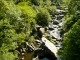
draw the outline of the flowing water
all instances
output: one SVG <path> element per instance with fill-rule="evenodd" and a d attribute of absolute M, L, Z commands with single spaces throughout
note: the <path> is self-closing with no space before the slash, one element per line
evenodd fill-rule
<path fill-rule="evenodd" d="M 60 24 L 56 25 L 51 22 L 49 26 L 47 27 L 51 26 L 49 27 L 53 28 L 53 30 L 49 30 L 50 36 L 52 36 L 56 38 L 53 40 L 59 40 L 61 38 L 60 33 L 60 29 L 62 29 L 62 24 L 63 26 L 62 21 L 58 20 L 57 19 L 57 18 L 55 19 L 60 22 L 58 23 Z M 46 58 L 46 57 L 42 59 L 38 59 L 38 57 L 36 57 L 36 59 L 35 58 L 31 59 L 33 57 L 34 53 L 35 52 L 30 53 L 26 52 L 26 53 L 23 54 L 25 55 L 19 55 L 19 58 L 25 58 L 22 60 L 49 60 L 51 60 Z M 62 42 L 60 42 L 56 45 L 54 46 L 59 46 L 56 48 L 60 48 L 61 47 L 60 43 Z M 57 59 L 57 60 L 61 60 L 59 56 Z M 56 14 L 56 16 L 57 16 L 57 15 Z M 54 20 L 53 19 L 53 21 L 54 21 Z"/>

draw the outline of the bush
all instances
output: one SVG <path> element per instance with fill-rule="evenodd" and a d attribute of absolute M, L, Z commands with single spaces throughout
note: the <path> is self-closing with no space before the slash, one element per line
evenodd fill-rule
<path fill-rule="evenodd" d="M 48 26 L 48 24 L 51 19 L 49 12 L 44 8 L 39 8 L 39 13 L 37 15 L 37 23 L 42 26 Z"/>
<path fill-rule="evenodd" d="M 53 14 L 56 10 L 56 6 L 48 6 L 50 7 L 46 7 L 50 14 Z"/>

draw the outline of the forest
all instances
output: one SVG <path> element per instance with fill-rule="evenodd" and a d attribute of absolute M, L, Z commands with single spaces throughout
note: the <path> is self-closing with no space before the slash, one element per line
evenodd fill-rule
<path fill-rule="evenodd" d="M 35 39 L 41 39 L 42 35 L 39 34 L 41 33 L 38 33 L 36 26 L 38 25 L 46 29 L 44 30 L 47 32 L 46 30 L 50 28 L 48 28 L 50 22 L 55 19 L 55 14 L 57 14 L 56 10 L 59 9 L 66 10 L 67 7 L 67 12 L 65 13 L 63 19 L 62 17 L 63 26 L 60 33 L 62 34 L 62 39 L 61 37 L 62 44 L 62 48 L 58 50 L 58 53 L 56 53 L 60 56 L 61 60 L 80 60 L 80 1 L 78 0 L 0 0 L 0 60 L 21 60 L 19 59 L 18 59 L 19 53 L 16 49 L 18 45 L 19 47 L 22 43 L 27 42 L 30 44 L 32 44 Z M 43 35 L 48 39 L 54 44 L 54 40 L 53 42 L 52 37 L 48 37 L 48 34 L 46 33 Z M 54 60 L 53 58 L 52 60 Z M 41 36 L 38 36 L 39 35 Z"/>

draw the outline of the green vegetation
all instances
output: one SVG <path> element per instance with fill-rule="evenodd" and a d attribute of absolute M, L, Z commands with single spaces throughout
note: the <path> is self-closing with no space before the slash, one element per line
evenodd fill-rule
<path fill-rule="evenodd" d="M 80 1 L 78 0 L 71 0 L 68 6 L 68 12 L 66 16 L 65 15 L 65 20 L 66 22 L 63 29 L 65 33 L 65 35 L 63 37 L 63 45 L 62 43 L 63 47 L 62 50 L 59 50 L 60 58 L 61 56 L 62 60 L 80 60 L 80 49 L 79 51 L 80 47 L 80 7 L 79 9 L 80 5 Z"/>
<path fill-rule="evenodd" d="M 36 37 L 36 33 L 33 31 L 36 31 L 36 24 L 38 24 L 42 26 L 48 26 L 48 24 L 51 19 L 50 15 L 54 10 L 55 12 L 56 7 L 51 6 L 51 1 L 49 0 L 44 0 L 46 1 L 40 0 L 0 0 L 0 60 L 16 60 L 17 56 L 18 58 L 18 53 L 15 49 L 17 45 L 19 45 L 23 42 L 28 41 L 26 42 L 32 43 L 35 37 Z M 45 7 L 45 8 L 42 7 L 46 6 Z M 11 50 L 13 51 L 10 51 Z"/>
<path fill-rule="evenodd" d="M 34 41 L 34 37 L 30 37 L 32 36 L 30 35 L 32 31 L 35 27 L 36 21 L 35 22 L 36 15 L 36 11 L 30 6 L 29 6 L 27 2 L 21 2 L 17 5 L 14 4 L 13 1 L 9 1 L 4 0 L 0 1 L 0 60 L 15 60 L 15 59 L 17 56 L 17 51 L 16 53 L 15 49 L 17 45 L 21 44 L 23 42 L 28 41 L 32 42 L 33 39 Z M 14 50 L 14 51 L 10 52 L 8 51 L 10 50 Z"/>
<path fill-rule="evenodd" d="M 17 51 L 11 52 L 8 51 L 10 50 L 14 50 L 17 45 L 17 37 L 18 39 L 17 34 L 15 28 L 18 26 L 16 25 L 15 27 L 15 25 L 18 20 L 19 14 L 19 10 L 18 12 L 15 6 L 14 7 L 12 1 L 9 1 L 12 3 L 7 3 L 7 1 L 0 1 L 0 60 L 13 60 L 18 56 L 16 54 L 18 53 L 14 53 Z M 16 14 L 16 12 L 17 12 L 17 13 Z M 15 23 L 15 24 L 14 25 L 14 23 Z"/>
<path fill-rule="evenodd" d="M 37 15 L 37 23 L 40 25 L 44 26 L 48 26 L 49 21 L 51 20 L 49 12 L 45 9 L 43 8 L 39 8 L 39 13 Z"/>
<path fill-rule="evenodd" d="M 64 31 L 65 35 L 63 35 L 63 42 L 62 46 L 63 44 L 62 50 L 59 50 L 60 58 L 61 56 L 62 60 L 80 60 L 80 49 L 79 51 L 80 47 L 80 1 L 78 0 L 0 0 L 0 60 L 16 60 L 17 56 L 18 58 L 18 53 L 15 49 L 17 45 L 19 45 L 24 42 L 26 41 L 30 43 L 32 43 L 34 40 L 37 34 L 35 31 L 36 31 L 36 24 L 44 27 L 47 27 L 49 23 L 52 19 L 51 14 L 52 16 L 55 12 L 57 8 L 61 6 L 63 10 L 66 6 L 68 8 L 68 12 L 65 17 L 65 22 L 64 20 L 65 24 L 63 29 L 63 33 Z M 52 38 L 47 36 L 46 34 L 46 37 L 52 42 L 53 42 Z M 13 51 L 10 51 L 11 50 Z"/>
<path fill-rule="evenodd" d="M 56 10 L 56 6 L 51 4 L 54 3 L 50 1 L 52 0 L 31 0 L 31 3 L 35 10 L 36 10 L 37 14 L 37 16 L 36 21 L 37 19 L 37 24 L 45 27 L 46 25 L 47 27 L 50 20 L 51 22 L 51 16 L 49 15 L 52 15 Z"/>
<path fill-rule="evenodd" d="M 45 33 L 44 36 L 46 38 L 52 43 L 54 44 L 54 41 L 51 36 L 48 35 L 48 33 Z"/>

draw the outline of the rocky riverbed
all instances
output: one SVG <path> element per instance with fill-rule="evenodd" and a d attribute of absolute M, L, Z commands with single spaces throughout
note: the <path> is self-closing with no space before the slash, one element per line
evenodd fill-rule
<path fill-rule="evenodd" d="M 35 41 L 31 44 L 28 44 L 28 42 L 23 43 L 20 47 L 19 45 L 16 49 L 19 51 L 19 58 L 17 59 L 22 60 L 61 60 L 59 56 L 57 55 L 56 57 L 57 52 L 54 51 L 59 51 L 57 50 L 61 49 L 62 45 L 61 46 L 62 42 L 62 38 L 61 31 L 63 27 L 63 20 L 62 22 L 63 18 L 62 20 L 63 16 L 64 18 L 65 10 L 63 10 L 57 9 L 56 12 L 58 12 L 54 15 L 55 19 L 54 19 L 50 22 L 49 23 L 49 27 L 48 25 L 47 30 L 44 30 L 46 29 L 40 26 L 37 26 L 38 30 L 38 32 L 39 38 L 34 40 Z M 53 42 L 53 44 L 50 42 L 51 41 L 46 38 L 45 34 L 46 36 L 45 32 L 46 34 L 47 32 L 47 36 L 52 38 Z M 43 39 L 43 37 L 47 39 L 47 40 L 44 40 L 44 43 L 43 41 L 42 37 Z M 45 42 L 48 40 L 49 42 Z"/>

